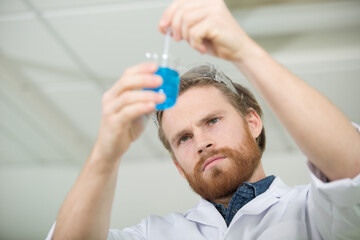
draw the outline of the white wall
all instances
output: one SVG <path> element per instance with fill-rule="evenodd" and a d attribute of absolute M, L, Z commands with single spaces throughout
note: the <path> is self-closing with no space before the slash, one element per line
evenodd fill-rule
<path fill-rule="evenodd" d="M 2 166 L 0 170 L 0 239 L 43 239 L 46 235 L 56 217 L 57 211 L 80 171 L 81 167 L 59 166 Z M 172 212 L 184 212 L 198 201 L 199 197 L 190 190 L 188 184 L 178 173 L 175 167 L 169 159 L 144 161 L 140 164 L 136 164 L 126 161 L 120 166 L 117 189 L 114 203 L 111 226 L 113 228 L 121 228 L 139 223 L 141 219 L 151 214 L 162 215 Z M 303 156 L 297 153 L 283 154 L 264 154 L 263 161 L 267 175 L 274 174 L 281 177 L 289 185 L 308 183 L 308 176 Z"/>

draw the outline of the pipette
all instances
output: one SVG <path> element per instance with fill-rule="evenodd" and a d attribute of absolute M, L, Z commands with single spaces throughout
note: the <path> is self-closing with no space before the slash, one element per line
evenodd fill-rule
<path fill-rule="evenodd" d="M 167 62 L 169 50 L 169 47 L 171 35 L 171 30 L 169 27 L 166 31 L 165 41 L 164 48 L 163 52 L 162 59 L 161 67 L 165 67 L 167 66 Z"/>

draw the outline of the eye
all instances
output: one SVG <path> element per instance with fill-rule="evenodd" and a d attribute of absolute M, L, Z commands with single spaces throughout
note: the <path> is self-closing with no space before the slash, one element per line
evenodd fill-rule
<path fill-rule="evenodd" d="M 189 140 L 191 138 L 187 135 L 183 136 L 179 139 L 179 144 L 183 143 Z"/>
<path fill-rule="evenodd" d="M 213 125 L 219 121 L 221 119 L 217 118 L 213 118 L 211 119 L 210 119 L 208 123 L 210 124 L 208 125 Z"/>

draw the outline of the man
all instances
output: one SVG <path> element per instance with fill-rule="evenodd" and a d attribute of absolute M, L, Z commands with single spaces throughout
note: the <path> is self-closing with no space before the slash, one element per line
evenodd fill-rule
<path fill-rule="evenodd" d="M 153 64 L 142 64 L 128 69 L 116 84 L 104 94 L 102 119 L 98 139 L 90 156 L 77 180 L 60 209 L 56 224 L 47 237 L 57 239 L 159 239 L 358 239 L 360 235 L 360 135 L 347 118 L 324 97 L 277 63 L 242 30 L 221 0 L 179 0 L 172 3 L 162 17 L 159 27 L 162 32 L 171 26 L 174 40 L 186 40 L 195 49 L 230 61 L 239 69 L 262 96 L 289 132 L 308 159 L 313 181 L 307 186 L 288 188 L 279 178 L 265 177 L 260 160 L 264 144 L 264 136 L 260 110 L 250 94 L 238 85 L 233 85 L 221 72 L 210 70 L 211 65 L 198 66 L 182 78 L 182 91 L 174 107 L 157 114 L 161 139 L 169 151 L 180 173 L 187 179 L 194 190 L 202 196 L 200 203 L 185 214 L 171 214 L 165 217 L 149 216 L 138 225 L 122 230 L 109 230 L 111 210 L 118 168 L 122 156 L 132 142 L 142 133 L 140 116 L 154 111 L 156 104 L 164 101 L 165 96 L 149 91 L 135 91 L 140 88 L 153 88 L 161 85 L 161 79 L 153 74 L 157 67 Z"/>

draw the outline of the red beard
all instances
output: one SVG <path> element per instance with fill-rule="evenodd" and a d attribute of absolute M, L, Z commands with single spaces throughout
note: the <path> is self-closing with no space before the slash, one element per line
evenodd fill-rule
<path fill-rule="evenodd" d="M 219 149 L 213 149 L 203 153 L 200 159 L 195 165 L 193 173 L 187 173 L 182 169 L 192 189 L 202 197 L 208 200 L 213 200 L 233 195 L 239 186 L 250 179 L 258 165 L 260 161 L 260 155 L 258 147 L 255 141 L 252 137 L 249 130 L 247 129 L 247 135 L 244 139 L 243 143 L 236 149 L 232 149 L 227 147 Z M 230 164 L 225 165 L 228 167 L 221 167 L 217 165 L 211 168 L 206 170 L 208 176 L 204 178 L 203 166 L 204 162 L 209 158 L 216 155 L 226 156 Z"/>

